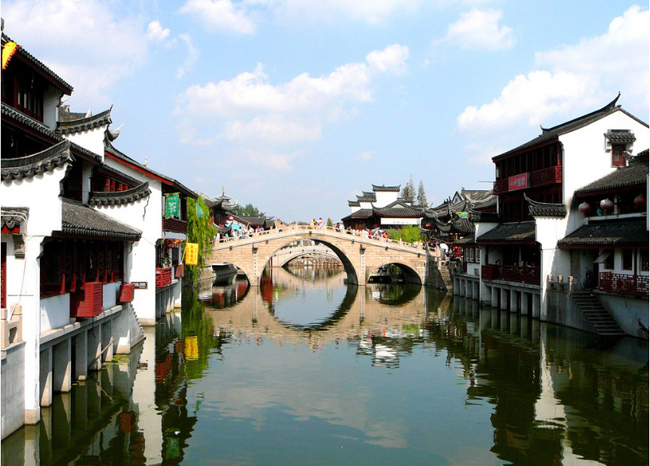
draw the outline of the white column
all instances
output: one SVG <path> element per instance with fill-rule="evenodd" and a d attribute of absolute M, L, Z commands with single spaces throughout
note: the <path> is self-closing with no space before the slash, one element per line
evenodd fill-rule
<path fill-rule="evenodd" d="M 53 391 L 60 392 L 70 392 L 72 385 L 72 372 L 71 349 L 71 342 L 69 338 L 66 339 L 53 347 Z"/>
<path fill-rule="evenodd" d="M 518 299 L 519 297 L 522 293 L 512 290 L 510 292 L 510 312 L 514 312 L 513 313 L 518 311 Z"/>
<path fill-rule="evenodd" d="M 508 306 L 508 290 L 504 288 L 503 287 L 500 291 L 500 309 L 503 310 L 507 310 Z"/>
<path fill-rule="evenodd" d="M 532 304 L 532 314 L 533 318 L 539 318 L 540 316 L 540 301 L 539 296 L 537 293 L 533 293 Z"/>
<path fill-rule="evenodd" d="M 75 380 L 86 380 L 88 372 L 87 355 L 88 354 L 87 337 L 86 331 L 83 331 L 74 337 L 74 345 L 75 349 L 74 353 L 75 363 L 75 368 L 73 376 Z"/>
<path fill-rule="evenodd" d="M 528 302 L 529 293 L 525 292 L 521 292 L 521 315 L 523 316 L 528 315 L 529 311 L 529 300 Z"/>
<path fill-rule="evenodd" d="M 50 406 L 52 403 L 52 386 L 53 382 L 52 377 L 52 348 L 50 347 L 40 352 L 40 376 L 39 380 L 40 392 L 40 406 Z"/>
<path fill-rule="evenodd" d="M 87 346 L 88 350 L 87 355 L 87 364 L 88 370 L 97 371 L 101 369 L 101 324 L 87 331 Z"/>
<path fill-rule="evenodd" d="M 498 308 L 499 300 L 499 290 L 496 286 L 492 286 L 491 289 L 491 307 L 496 308 L 494 309 Z"/>

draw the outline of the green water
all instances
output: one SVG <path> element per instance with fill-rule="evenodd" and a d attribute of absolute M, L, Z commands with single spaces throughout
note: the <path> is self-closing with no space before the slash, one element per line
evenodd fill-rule
<path fill-rule="evenodd" d="M 480 311 L 474 302 L 409 285 L 373 285 L 366 288 L 347 287 L 339 270 L 301 269 L 292 274 L 278 269 L 255 290 L 239 283 L 207 289 L 196 295 L 185 292 L 183 313 L 168 314 L 128 358 L 108 366 L 70 394 L 56 397 L 53 407 L 43 411 L 46 422 L 19 431 L 2 444 L 2 464 L 55 464 L 318 465 L 347 464 L 488 465 L 504 464 L 533 465 L 648 465 L 648 343 L 629 338 L 609 341 L 587 334 L 488 309 Z"/>

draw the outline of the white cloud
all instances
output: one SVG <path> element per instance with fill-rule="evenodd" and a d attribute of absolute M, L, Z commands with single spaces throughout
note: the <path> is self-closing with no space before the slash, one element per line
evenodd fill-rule
<path fill-rule="evenodd" d="M 346 102 L 367 102 L 372 100 L 371 82 L 378 74 L 400 74 L 407 70 L 408 47 L 393 45 L 381 51 L 369 52 L 366 63 L 351 63 L 343 65 L 327 75 L 315 78 L 306 73 L 300 74 L 288 82 L 278 85 L 271 84 L 260 63 L 254 71 L 241 73 L 229 81 L 211 82 L 203 86 L 195 85 L 188 88 L 177 100 L 177 112 L 197 116 L 217 116 L 230 118 L 253 113 L 311 114 L 321 112 L 331 115 L 337 114 L 333 109 Z"/>
<path fill-rule="evenodd" d="M 305 141 L 311 141 L 319 139 L 321 135 L 321 129 L 319 125 L 313 123 L 307 123 L 296 121 L 289 121 L 279 115 L 263 115 L 258 116 L 247 122 L 243 122 L 239 120 L 228 122 L 225 126 L 223 134 L 223 138 L 232 141 L 246 142 L 253 140 L 263 140 L 270 143 L 292 144 Z"/>
<path fill-rule="evenodd" d="M 364 161 L 368 161 L 372 160 L 375 154 L 371 151 L 364 151 L 357 156 L 360 160 Z"/>
<path fill-rule="evenodd" d="M 147 38 L 152 41 L 157 42 L 162 42 L 169 36 L 170 32 L 170 28 L 163 28 L 160 22 L 156 20 L 157 21 L 152 21 L 148 24 L 147 29 Z"/>
<path fill-rule="evenodd" d="M 230 80 L 190 86 L 177 98 L 175 112 L 186 125 L 197 132 L 182 140 L 195 144 L 193 140 L 218 142 L 221 148 L 235 146 L 246 152 L 249 159 L 273 169 L 285 170 L 291 168 L 291 161 L 297 145 L 315 141 L 321 138 L 324 126 L 353 116 L 356 104 L 372 102 L 374 97 L 373 88 L 380 76 L 403 74 L 407 72 L 408 47 L 392 45 L 382 50 L 369 52 L 365 62 L 344 64 L 328 74 L 318 77 L 303 73 L 284 83 L 273 84 L 260 63 L 253 71 L 241 73 Z M 202 133 L 214 135 L 205 137 Z"/>
<path fill-rule="evenodd" d="M 500 26 L 499 23 L 502 18 L 503 14 L 500 10 L 491 9 L 483 10 L 474 9 L 468 12 L 461 13 L 459 20 L 449 25 L 447 33 L 443 41 L 445 41 L 456 44 L 465 49 L 486 49 L 492 51 L 510 49 L 515 46 L 516 41 L 512 29 L 506 26 Z"/>
<path fill-rule="evenodd" d="M 191 38 L 188 34 L 179 34 L 179 39 L 185 44 L 186 48 L 185 59 L 182 64 L 182 65 L 177 68 L 176 75 L 177 78 L 181 78 L 195 65 L 198 60 L 200 54 L 198 50 L 195 46 Z"/>
<path fill-rule="evenodd" d="M 28 2 L 3 2 L 2 14 L 5 19 L 5 32 L 45 63 L 60 76 L 75 87 L 74 102 L 82 107 L 106 105 L 111 101 L 108 94 L 118 80 L 133 73 L 148 57 L 148 43 L 145 22 L 136 16 L 117 17 L 110 9 L 110 3 L 98 0 L 75 1 L 63 0 L 35 0 Z"/>
<path fill-rule="evenodd" d="M 284 13 L 292 17 L 308 18 L 313 21 L 328 21 L 340 19 L 341 16 L 371 24 L 379 24 L 384 22 L 392 16 L 402 13 L 412 13 L 417 11 L 423 0 L 317 0 L 286 0 L 283 5 Z"/>
<path fill-rule="evenodd" d="M 583 39 L 578 45 L 569 45 L 536 54 L 536 63 L 541 69 L 517 76 L 505 86 L 500 95 L 491 102 L 478 106 L 468 106 L 457 118 L 458 127 L 465 130 L 475 130 L 501 128 L 507 130 L 508 125 L 523 121 L 529 125 L 550 124 L 548 120 L 555 116 L 574 117 L 587 110 L 597 108 L 613 98 L 617 91 L 621 91 L 625 102 L 636 103 L 647 109 L 648 101 L 648 84 L 649 55 L 647 26 L 650 22 L 650 12 L 633 7 L 612 21 L 607 32 L 600 36 Z"/>
<path fill-rule="evenodd" d="M 206 30 L 214 32 L 219 31 L 226 31 L 247 34 L 251 34 L 255 32 L 255 26 L 244 7 L 241 3 L 236 6 L 231 0 L 187 0 L 178 12 L 192 16 L 200 22 Z"/>

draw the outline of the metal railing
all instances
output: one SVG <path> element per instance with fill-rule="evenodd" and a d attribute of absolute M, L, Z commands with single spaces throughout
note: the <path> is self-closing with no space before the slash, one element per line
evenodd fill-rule
<path fill-rule="evenodd" d="M 482 265 L 482 276 L 483 280 L 498 280 L 535 285 L 540 285 L 540 270 L 538 267 L 520 266 L 496 265 Z"/>
<path fill-rule="evenodd" d="M 605 292 L 644 297 L 647 298 L 649 295 L 649 277 L 644 275 L 615 273 L 611 272 L 601 272 L 599 275 L 599 280 L 598 289 Z"/>

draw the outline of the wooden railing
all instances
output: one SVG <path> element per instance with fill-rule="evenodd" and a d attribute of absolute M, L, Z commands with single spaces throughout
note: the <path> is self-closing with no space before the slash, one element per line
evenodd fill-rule
<path fill-rule="evenodd" d="M 168 231 L 177 233 L 186 234 L 187 232 L 187 222 L 178 219 L 172 218 L 163 218 L 162 227 L 163 231 Z"/>
<path fill-rule="evenodd" d="M 557 165 L 534 171 L 529 173 L 529 187 L 534 188 L 552 184 L 562 183 L 562 165 Z M 507 177 L 494 182 L 493 189 L 494 194 L 501 194 L 509 191 L 509 181 Z"/>
<path fill-rule="evenodd" d="M 164 287 L 170 285 L 172 281 L 172 267 L 165 267 L 163 268 L 156 268 L 156 287 Z"/>
<path fill-rule="evenodd" d="M 598 289 L 605 292 L 643 297 L 648 298 L 649 294 L 649 283 L 648 276 L 632 274 L 625 274 L 609 272 L 601 272 L 599 275 L 599 282 Z"/>
<path fill-rule="evenodd" d="M 515 266 L 497 265 L 482 265 L 482 276 L 483 280 L 500 280 L 519 283 L 524 283 L 534 285 L 540 285 L 540 271 L 538 267 Z"/>

